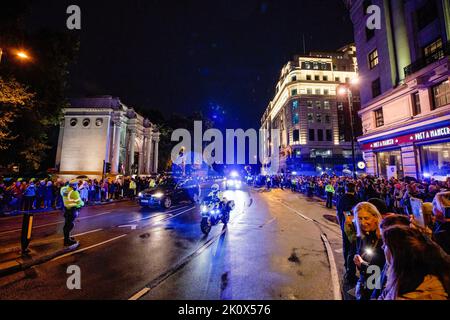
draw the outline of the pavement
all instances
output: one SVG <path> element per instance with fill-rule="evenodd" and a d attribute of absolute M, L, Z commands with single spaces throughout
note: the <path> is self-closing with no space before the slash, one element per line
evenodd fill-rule
<path fill-rule="evenodd" d="M 37 264 L 0 277 L 0 300 L 22 299 L 77 300 L 101 299 L 114 300 L 196 299 L 203 300 L 253 299 L 258 300 L 342 300 L 341 279 L 343 262 L 340 229 L 334 221 L 335 211 L 327 209 L 321 200 L 307 198 L 300 194 L 276 189 L 269 191 L 251 189 L 247 191 L 226 191 L 225 195 L 235 200 L 237 207 L 232 213 L 230 222 L 226 228 L 221 224 L 214 227 L 208 236 L 202 234 L 199 225 L 201 219 L 198 206 L 188 203 L 181 203 L 169 210 L 143 209 L 133 202 L 124 202 L 83 209 L 75 225 L 74 233 L 81 246 Z M 62 216 L 45 214 L 36 216 L 31 251 L 39 253 L 40 248 L 59 251 L 62 247 Z M 4 250 L 17 244 L 22 220 L 18 217 L 0 219 L 0 241 Z M 67 287 L 69 267 L 78 266 L 81 271 L 81 290 L 72 290 Z M 251 196 L 253 203 L 249 206 Z"/>

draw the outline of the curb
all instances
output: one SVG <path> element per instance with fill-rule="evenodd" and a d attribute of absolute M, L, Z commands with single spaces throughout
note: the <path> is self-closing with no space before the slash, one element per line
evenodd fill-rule
<path fill-rule="evenodd" d="M 79 247 L 79 242 L 69 247 L 65 247 L 58 250 L 26 261 L 20 262 L 16 260 L 3 263 L 0 263 L 0 276 L 10 275 L 11 274 L 28 269 L 36 265 L 44 263 L 69 252 L 74 251 Z"/>

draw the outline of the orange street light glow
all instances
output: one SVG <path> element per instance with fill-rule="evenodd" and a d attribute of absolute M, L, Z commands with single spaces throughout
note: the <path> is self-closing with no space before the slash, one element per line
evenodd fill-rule
<path fill-rule="evenodd" d="M 16 54 L 20 59 L 27 60 L 31 58 L 23 51 L 18 51 Z"/>
<path fill-rule="evenodd" d="M 348 89 L 344 87 L 342 87 L 338 89 L 338 93 L 339 95 L 343 95 L 347 94 L 347 91 Z"/>

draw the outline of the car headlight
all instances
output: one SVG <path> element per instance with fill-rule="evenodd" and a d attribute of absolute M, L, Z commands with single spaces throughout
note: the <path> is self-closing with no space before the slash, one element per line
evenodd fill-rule
<path fill-rule="evenodd" d="M 161 192 L 157 192 L 159 193 L 156 193 L 152 196 L 156 198 L 161 198 L 165 195 Z"/>
<path fill-rule="evenodd" d="M 143 197 L 143 193 L 141 192 L 139 192 L 138 197 Z"/>

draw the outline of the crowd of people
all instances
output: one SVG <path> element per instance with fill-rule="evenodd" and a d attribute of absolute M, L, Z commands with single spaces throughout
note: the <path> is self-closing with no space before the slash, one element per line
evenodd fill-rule
<path fill-rule="evenodd" d="M 336 205 L 336 217 L 342 233 L 344 264 L 344 283 L 349 287 L 355 286 L 355 295 L 358 300 L 381 299 L 391 300 L 396 299 L 448 299 L 450 292 L 450 264 L 449 260 L 450 248 L 450 178 L 445 181 L 389 178 L 388 179 L 366 176 L 355 179 L 351 177 L 323 176 L 319 177 L 291 175 L 258 176 L 253 181 L 255 185 L 264 185 L 268 189 L 276 187 L 302 193 L 310 197 L 317 196 L 326 199 L 326 205 L 329 209 Z M 412 204 L 419 203 L 420 208 Z"/>
<path fill-rule="evenodd" d="M 13 213 L 26 212 L 37 210 L 44 210 L 63 209 L 63 203 L 61 195 L 61 188 L 68 184 L 69 180 L 58 179 L 46 179 L 38 180 L 33 178 L 26 180 L 20 178 L 16 180 L 8 180 L 0 178 L 0 214 L 7 212 Z M 156 180 L 162 177 L 122 177 L 117 179 L 80 179 L 78 189 L 83 202 L 87 205 L 91 205 L 114 200 L 127 199 L 134 199 L 140 191 L 156 184 Z"/>

